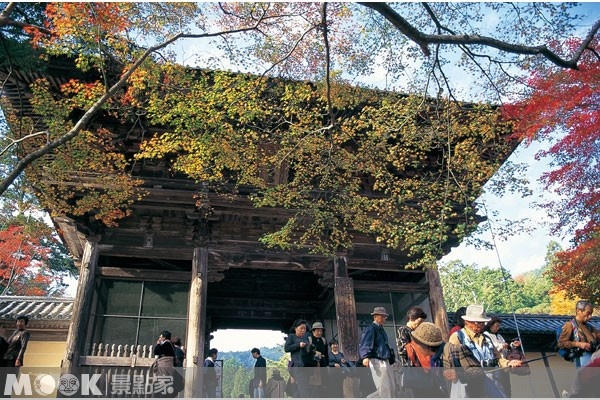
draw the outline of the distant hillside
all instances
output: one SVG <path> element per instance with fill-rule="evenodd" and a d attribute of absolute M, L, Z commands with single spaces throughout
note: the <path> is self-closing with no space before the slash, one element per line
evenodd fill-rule
<path fill-rule="evenodd" d="M 250 352 L 250 349 L 246 351 L 223 352 L 219 352 L 219 358 L 225 360 L 231 359 L 235 359 L 241 365 L 245 368 L 250 369 L 254 367 L 255 361 Z M 261 348 L 261 354 L 267 361 L 268 368 L 273 363 L 280 361 L 286 354 L 284 351 L 284 345 L 280 345 L 275 347 L 269 348 Z"/>
<path fill-rule="evenodd" d="M 224 398 L 238 398 L 240 394 L 249 396 L 248 385 L 254 374 L 253 368 L 256 360 L 251 356 L 250 349 L 246 351 L 224 352 L 219 352 L 219 358 L 223 360 L 223 367 L 230 379 L 224 381 L 222 389 Z M 288 376 L 287 367 L 287 360 L 288 356 L 284 351 L 284 344 L 271 348 L 261 348 L 261 355 L 266 359 L 268 375 L 271 376 L 273 367 L 278 369 L 285 380 Z"/>

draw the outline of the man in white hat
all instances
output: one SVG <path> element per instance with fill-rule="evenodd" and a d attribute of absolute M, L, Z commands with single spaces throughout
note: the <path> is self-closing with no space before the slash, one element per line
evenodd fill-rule
<path fill-rule="evenodd" d="M 373 324 L 369 325 L 363 330 L 359 344 L 359 356 L 362 360 L 363 366 L 370 368 L 375 386 L 377 390 L 366 397 L 372 398 L 374 397 L 381 398 L 391 398 L 394 392 L 393 387 L 393 377 L 391 367 L 394 357 L 393 350 L 389 347 L 387 334 L 383 328 L 383 326 L 388 316 L 385 307 L 375 307 L 371 314 L 373 317 Z"/>
<path fill-rule="evenodd" d="M 482 367 L 498 368 L 496 367 L 509 367 L 513 368 L 522 366 L 521 360 L 508 360 L 497 350 L 490 339 L 483 334 L 485 323 L 491 320 L 486 314 L 482 305 L 471 305 L 467 307 L 466 314 L 461 317 L 465 322 L 465 326 L 450 336 L 448 342 L 457 345 L 461 344 L 466 346 L 472 352 L 474 357 L 479 361 Z"/>

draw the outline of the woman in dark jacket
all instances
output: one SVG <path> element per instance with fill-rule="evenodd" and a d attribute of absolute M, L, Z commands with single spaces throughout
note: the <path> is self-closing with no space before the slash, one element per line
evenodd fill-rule
<path fill-rule="evenodd" d="M 290 353 L 291 358 L 290 365 L 290 375 L 295 381 L 297 385 L 297 392 L 295 397 L 307 398 L 310 397 L 309 384 L 308 384 L 311 371 L 305 367 L 305 361 L 309 354 L 309 341 L 307 333 L 307 321 L 298 318 L 294 323 L 286 340 L 284 350 Z"/>

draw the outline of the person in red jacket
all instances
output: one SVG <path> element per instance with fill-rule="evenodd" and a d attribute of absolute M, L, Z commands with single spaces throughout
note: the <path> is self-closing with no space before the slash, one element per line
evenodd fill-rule
<path fill-rule="evenodd" d="M 600 384 L 598 384 L 600 377 L 600 349 L 592 355 L 592 361 L 585 366 L 579 369 L 578 370 L 569 393 L 569 397 L 586 398 L 600 398 Z"/>

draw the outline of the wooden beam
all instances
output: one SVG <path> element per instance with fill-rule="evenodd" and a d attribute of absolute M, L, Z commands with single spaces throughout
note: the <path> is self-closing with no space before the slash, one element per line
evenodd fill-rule
<path fill-rule="evenodd" d="M 192 267 L 192 277 L 189 296 L 186 339 L 187 343 L 186 374 L 184 394 L 184 398 L 201 398 L 203 393 L 203 371 L 204 349 L 206 326 L 206 312 L 208 281 L 208 249 L 205 247 L 198 247 L 194 249 Z"/>
<path fill-rule="evenodd" d="M 432 318 L 435 324 L 441 329 L 443 338 L 447 342 L 449 335 L 449 331 L 448 327 L 449 325 L 444 302 L 441 282 L 437 268 L 431 268 L 426 271 L 426 275 L 429 289 L 429 295 L 430 307 L 432 314 Z"/>
<path fill-rule="evenodd" d="M 347 359 L 354 360 L 358 360 L 358 341 L 359 343 L 358 332 L 359 332 L 356 315 L 356 306 L 353 282 L 352 278 L 347 277 L 346 257 L 334 257 L 334 274 L 335 278 L 334 291 L 336 310 L 336 318 L 338 326 L 338 330 L 340 347 Z"/>
<path fill-rule="evenodd" d="M 354 290 L 375 291 L 384 292 L 388 291 L 393 292 L 399 292 L 412 293 L 425 292 L 425 293 L 430 289 L 427 283 L 394 282 L 382 281 L 360 281 L 354 280 Z"/>
<path fill-rule="evenodd" d="M 153 270 L 129 268 L 109 267 L 102 267 L 97 270 L 97 275 L 105 277 L 112 277 L 134 279 L 175 282 L 189 282 L 192 278 L 192 271 L 175 271 Z"/>
<path fill-rule="evenodd" d="M 65 373 L 69 373 L 79 366 L 79 357 L 86 337 L 86 331 L 89 324 L 89 317 L 92 313 L 91 307 L 95 277 L 95 270 L 97 266 L 98 254 L 98 250 L 97 237 L 93 238 L 89 238 L 85 243 L 75 299 L 73 306 L 73 310 L 71 323 L 67 337 L 65 355 L 62 361 L 62 368 Z"/>
<path fill-rule="evenodd" d="M 126 257 L 149 258 L 163 259 L 180 260 L 191 260 L 192 256 L 191 247 L 180 247 L 176 248 L 170 247 L 163 248 L 159 247 L 149 248 L 145 248 L 141 246 L 121 246 L 109 244 L 102 244 L 100 247 L 100 253 L 116 257 Z"/>

